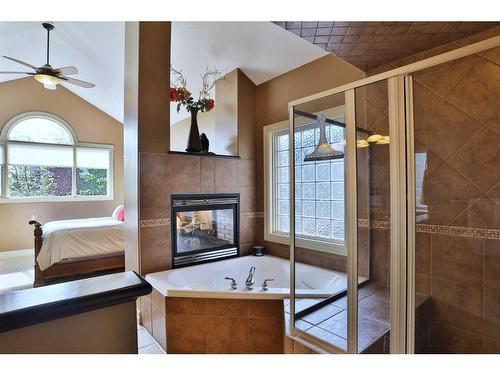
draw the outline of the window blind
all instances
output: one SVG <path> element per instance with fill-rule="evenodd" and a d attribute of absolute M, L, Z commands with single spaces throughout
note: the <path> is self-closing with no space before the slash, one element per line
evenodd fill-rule
<path fill-rule="evenodd" d="M 108 169 L 110 160 L 110 150 L 90 147 L 78 147 L 76 150 L 76 164 L 77 168 L 100 169 Z"/>
<path fill-rule="evenodd" d="M 59 146 L 36 144 L 22 144 L 10 143 L 8 149 L 8 161 L 10 165 L 40 166 L 53 167 L 73 167 L 73 147 L 69 146 Z"/>

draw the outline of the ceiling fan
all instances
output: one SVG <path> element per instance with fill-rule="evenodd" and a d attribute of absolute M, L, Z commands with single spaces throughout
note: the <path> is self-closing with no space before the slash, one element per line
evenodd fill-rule
<path fill-rule="evenodd" d="M 50 31 L 54 29 L 54 25 L 51 23 L 42 23 L 43 28 L 47 31 L 47 60 L 45 65 L 41 67 L 37 67 L 33 65 L 11 57 L 3 56 L 5 58 L 30 68 L 36 72 L 2 71 L 0 71 L 0 74 L 24 74 L 32 76 L 38 81 L 43 84 L 46 89 L 55 90 L 58 84 L 65 82 L 86 88 L 92 88 L 96 86 L 91 83 L 66 76 L 71 75 L 78 74 L 78 69 L 73 66 L 67 66 L 59 68 L 53 68 L 49 63 Z"/>

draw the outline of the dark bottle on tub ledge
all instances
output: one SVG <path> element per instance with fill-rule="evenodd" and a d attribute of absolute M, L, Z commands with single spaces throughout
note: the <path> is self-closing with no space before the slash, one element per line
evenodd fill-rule
<path fill-rule="evenodd" d="M 265 254 L 265 250 L 264 246 L 258 245 L 254 245 L 253 248 L 253 255 L 256 256 L 264 256 Z"/>

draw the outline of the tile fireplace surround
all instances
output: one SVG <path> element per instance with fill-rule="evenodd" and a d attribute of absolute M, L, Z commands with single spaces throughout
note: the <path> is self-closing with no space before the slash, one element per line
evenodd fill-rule
<path fill-rule="evenodd" d="M 214 158 L 202 156 L 166 154 L 140 153 L 141 184 L 140 235 L 140 270 L 143 275 L 149 273 L 173 268 L 171 262 L 170 194 L 213 193 L 240 193 L 240 255 L 247 255 L 257 240 L 258 219 L 263 214 L 257 212 L 256 185 L 256 160 Z"/>

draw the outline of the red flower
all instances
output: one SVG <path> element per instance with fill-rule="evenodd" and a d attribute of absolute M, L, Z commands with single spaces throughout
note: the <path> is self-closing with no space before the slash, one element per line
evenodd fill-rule
<path fill-rule="evenodd" d="M 176 102 L 178 97 L 178 94 L 176 89 L 172 87 L 170 87 L 170 102 Z"/>
<path fill-rule="evenodd" d="M 208 111 L 212 110 L 215 106 L 215 102 L 214 99 L 210 99 L 208 100 L 207 111 Z"/>
<path fill-rule="evenodd" d="M 178 95 L 179 95 L 181 100 L 187 100 L 191 95 L 191 93 L 184 87 L 179 87 L 177 90 Z"/>

